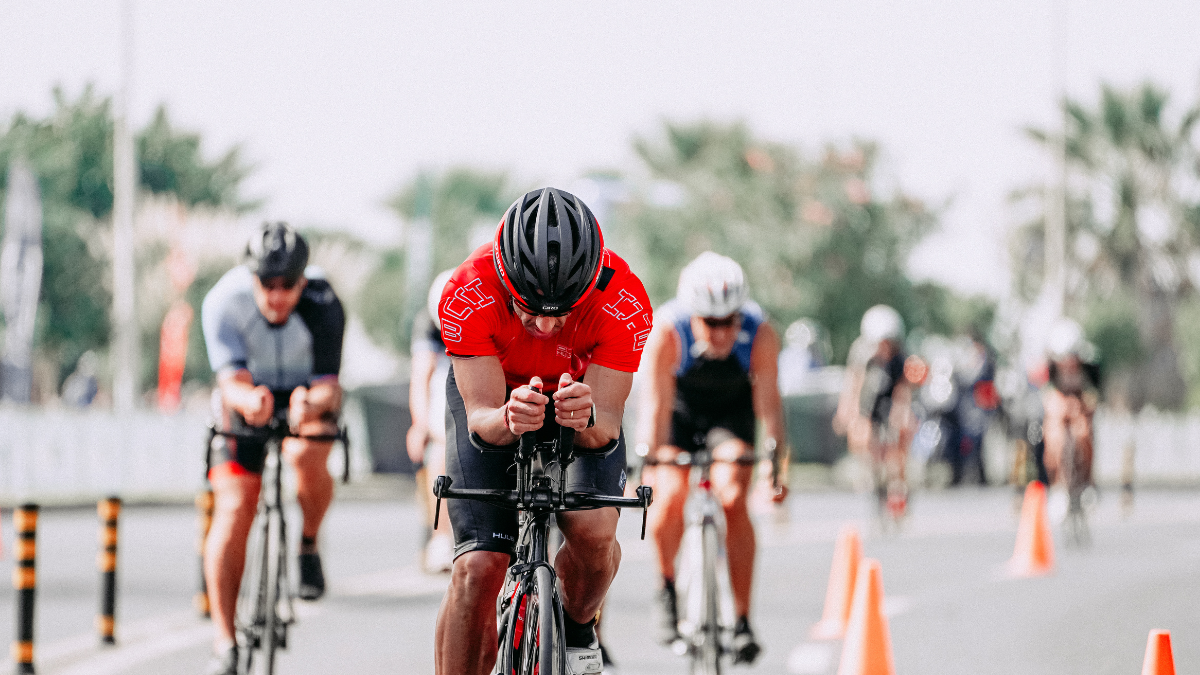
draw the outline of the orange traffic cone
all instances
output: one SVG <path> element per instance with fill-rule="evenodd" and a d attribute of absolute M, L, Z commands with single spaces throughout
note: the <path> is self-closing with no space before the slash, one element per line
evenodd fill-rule
<path fill-rule="evenodd" d="M 1175 675 L 1169 630 L 1152 630 L 1150 632 L 1143 665 L 1142 675 Z"/>
<path fill-rule="evenodd" d="M 1027 486 L 1022 507 L 1014 554 L 1008 565 L 1008 575 L 1015 577 L 1028 577 L 1046 575 L 1053 571 L 1054 563 L 1053 540 L 1046 512 L 1046 488 L 1041 482 L 1033 481 Z"/>
<path fill-rule="evenodd" d="M 846 526 L 840 532 L 836 543 L 822 619 L 811 629 L 810 638 L 817 640 L 832 640 L 841 639 L 845 633 L 850 614 L 859 563 L 862 555 L 859 534 L 853 526 Z"/>
<path fill-rule="evenodd" d="M 845 638 L 838 675 L 895 675 L 888 624 L 882 608 L 884 598 L 880 562 L 872 559 L 863 559 L 859 565 L 853 604 Z"/>

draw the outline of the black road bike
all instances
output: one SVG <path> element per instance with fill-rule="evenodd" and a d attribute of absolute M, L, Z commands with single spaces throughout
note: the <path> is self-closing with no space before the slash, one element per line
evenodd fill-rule
<path fill-rule="evenodd" d="M 504 675 L 569 675 L 564 638 L 564 615 L 548 543 L 551 516 L 557 513 L 606 507 L 642 508 L 642 539 L 645 535 L 646 511 L 652 500 L 652 489 L 647 486 L 638 486 L 635 499 L 565 491 L 567 470 L 576 457 L 585 454 L 607 455 L 616 449 L 617 441 L 595 450 L 575 448 L 575 430 L 563 427 L 555 440 L 537 443 L 535 431 L 524 434 L 516 446 L 501 447 L 489 445 L 472 432 L 470 441 L 480 451 L 516 453 L 517 485 L 515 490 L 485 489 L 455 489 L 449 476 L 438 476 L 433 489 L 437 498 L 436 527 L 442 499 L 469 499 L 517 511 L 520 525 L 515 555 L 497 602 L 499 648 L 495 672 Z"/>
<path fill-rule="evenodd" d="M 276 650 L 287 648 L 289 626 L 295 621 L 294 594 L 290 580 L 287 559 L 287 529 L 282 500 L 282 440 L 291 437 L 315 441 L 341 441 L 344 462 L 341 482 L 349 482 L 349 441 L 347 431 L 343 428 L 335 435 L 296 435 L 289 430 L 285 409 L 277 413 L 266 426 L 247 431 L 227 432 L 210 427 L 210 439 L 218 435 L 230 438 L 265 442 L 265 458 L 257 510 L 247 549 L 246 565 L 238 596 L 235 619 L 239 656 L 238 673 L 246 675 L 274 675 Z"/>

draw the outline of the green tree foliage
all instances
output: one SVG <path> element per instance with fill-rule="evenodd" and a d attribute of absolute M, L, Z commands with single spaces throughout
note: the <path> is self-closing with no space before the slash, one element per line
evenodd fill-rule
<path fill-rule="evenodd" d="M 387 203 L 410 227 L 419 220 L 427 220 L 432 236 L 432 251 L 421 253 L 431 255 L 431 275 L 461 264 L 469 255 L 473 237 L 491 233 L 516 195 L 505 174 L 487 172 L 459 167 L 440 174 L 420 173 L 398 191 Z M 369 335 L 381 344 L 389 345 L 402 353 L 408 353 L 411 334 L 412 309 L 423 305 L 428 288 L 407 289 L 408 251 L 403 247 L 381 252 L 380 263 L 364 285 L 355 303 Z"/>
<path fill-rule="evenodd" d="M 71 99 L 59 88 L 54 89 L 54 112 L 42 119 L 18 112 L 0 133 L 0 201 L 3 197 L 9 163 L 14 156 L 24 156 L 38 174 L 44 209 L 44 266 L 39 315 L 38 353 L 58 364 L 63 376 L 85 350 L 106 349 L 110 336 L 111 279 L 108 251 L 113 194 L 112 143 L 114 126 L 111 101 L 88 86 L 76 99 Z M 202 158 L 199 136 L 174 130 L 164 108 L 160 107 L 150 125 L 136 135 L 143 191 L 173 194 L 183 205 L 246 209 L 254 205 L 239 199 L 238 187 L 248 172 L 236 147 L 211 164 Z"/>
<path fill-rule="evenodd" d="M 1064 101 L 1066 136 L 1031 128 L 1030 137 L 1054 154 L 1064 145 L 1069 179 L 1067 185 L 1067 310 L 1098 331 L 1092 337 L 1123 353 L 1102 355 L 1113 364 L 1125 364 L 1139 372 L 1135 408 L 1145 401 L 1169 409 L 1184 402 L 1185 385 L 1178 362 L 1175 335 L 1177 311 L 1195 290 L 1194 260 L 1200 251 L 1200 156 L 1193 138 L 1200 111 L 1195 105 L 1173 120 L 1167 115 L 1168 93 L 1149 82 L 1128 91 L 1103 85 L 1095 108 L 1073 100 Z M 1044 264 L 1045 203 L 1049 193 L 1039 186 L 1015 192 L 1014 200 L 1030 205 L 1034 216 L 1014 233 L 1012 252 L 1018 294 L 1030 299 L 1041 289 Z M 1136 335 L 1127 329 L 1136 325 Z"/>
<path fill-rule="evenodd" d="M 938 312 L 948 291 L 932 284 L 914 284 L 905 273 L 907 257 L 916 243 L 936 226 L 936 216 L 918 200 L 900 191 L 882 195 L 877 176 L 877 146 L 859 140 L 844 147 L 830 146 L 813 158 L 790 146 L 755 138 L 744 125 L 666 123 L 662 137 L 636 140 L 635 147 L 653 181 L 638 190 L 638 198 L 621 213 L 630 226 L 621 228 L 623 242 L 656 305 L 673 295 L 680 268 L 707 248 L 729 256 L 744 264 L 754 298 L 782 325 L 804 316 L 815 319 L 830 331 L 835 360 L 844 360 L 866 308 L 884 302 L 899 310 L 912 327 L 943 330 L 950 320 Z"/>

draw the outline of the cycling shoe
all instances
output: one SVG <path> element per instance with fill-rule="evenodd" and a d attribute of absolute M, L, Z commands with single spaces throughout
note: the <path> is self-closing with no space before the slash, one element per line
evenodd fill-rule
<path fill-rule="evenodd" d="M 315 553 L 301 553 L 299 557 L 300 579 L 298 594 L 301 599 L 308 601 L 314 601 L 322 597 L 325 591 L 325 582 L 319 554 Z"/>
<path fill-rule="evenodd" d="M 746 618 L 742 617 L 738 621 L 733 637 L 732 648 L 735 664 L 752 664 L 757 658 L 763 649 L 759 646 Z"/>

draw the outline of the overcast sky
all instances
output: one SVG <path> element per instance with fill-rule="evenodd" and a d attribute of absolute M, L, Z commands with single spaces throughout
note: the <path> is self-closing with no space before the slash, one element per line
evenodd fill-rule
<path fill-rule="evenodd" d="M 455 2 L 159 1 L 139 0 L 135 6 L 134 122 L 143 124 L 162 101 L 178 125 L 202 132 L 210 157 L 239 142 L 256 166 L 248 192 L 268 199 L 264 215 L 308 225 L 341 226 L 382 238 L 399 226 L 381 202 L 420 169 L 464 164 L 511 171 L 520 181 L 564 184 L 591 168 L 637 171 L 629 140 L 658 132 L 662 120 L 745 120 L 758 134 L 811 149 L 858 135 L 883 144 L 887 178 L 934 204 L 949 201 L 942 232 L 923 245 L 910 262 L 914 273 L 946 281 L 963 290 L 1003 294 L 1008 286 L 1004 234 L 1012 218 L 1004 203 L 1008 190 L 1044 176 L 1047 162 L 1019 131 L 1024 124 L 1049 125 L 1055 120 L 1054 6 L 1049 0 L 891 1 L 631 2 Z M 1067 15 L 1066 84 L 1071 95 L 1094 102 L 1101 80 L 1129 87 L 1149 77 L 1173 91 L 1173 115 L 1196 97 L 1200 68 L 1200 3 L 1193 0 L 1070 0 Z M 118 88 L 119 0 L 0 0 L 0 120 L 19 110 L 43 115 L 51 108 L 50 87 L 59 82 L 74 97 L 89 80 L 109 94 Z"/>

